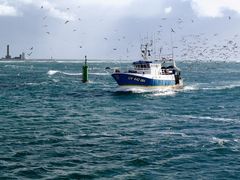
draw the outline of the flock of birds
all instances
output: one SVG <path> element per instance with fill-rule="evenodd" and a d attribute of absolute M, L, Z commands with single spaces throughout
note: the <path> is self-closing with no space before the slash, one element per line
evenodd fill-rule
<path fill-rule="evenodd" d="M 239 58 L 239 48 L 238 41 L 240 35 L 236 34 L 232 37 L 228 39 L 223 39 L 220 33 L 208 34 L 210 33 L 201 33 L 184 35 L 183 33 L 181 36 L 181 31 L 184 30 L 184 23 L 193 24 L 198 20 L 192 19 L 185 20 L 181 18 L 176 19 L 173 27 L 166 26 L 168 30 L 168 33 L 172 33 L 174 46 L 165 38 L 166 36 L 164 32 L 164 24 L 169 18 L 161 18 L 160 21 L 162 21 L 161 25 L 158 25 L 157 30 L 154 36 L 155 37 L 154 42 L 159 44 L 158 49 L 154 51 L 161 51 L 164 49 L 171 52 L 170 48 L 174 48 L 174 55 L 175 59 L 188 60 L 203 61 L 221 60 L 226 61 L 230 59 L 235 59 Z M 134 43 L 127 43 L 127 39 L 128 39 L 126 35 L 122 35 L 115 40 L 120 41 L 124 40 L 125 45 L 120 46 L 111 48 L 112 51 L 121 51 L 126 54 L 126 60 L 129 56 L 130 50 L 137 49 L 141 46 Z M 46 22 L 41 26 L 44 28 L 47 35 L 51 35 L 51 32 L 48 30 L 49 26 Z M 34 47 L 30 47 L 27 54 L 30 58 L 34 51 Z M 103 37 L 103 41 L 112 41 L 111 36 L 107 37 Z M 71 23 L 71 20 L 65 20 L 62 25 L 67 25 Z M 48 17 L 45 16 L 41 19 L 45 22 Z M 79 44 L 77 48 L 83 48 L 83 44 Z M 231 21 L 232 19 L 229 15 L 226 20 Z M 155 52 L 155 57 L 158 53 L 159 55 L 163 52 Z M 75 32 L 79 29 L 75 28 L 71 32 Z M 45 9 L 42 5 L 39 9 Z M 70 8 L 66 8 L 66 11 L 70 11 Z M 82 20 L 81 18 L 78 18 L 78 22 Z M 123 47 L 126 49 L 123 51 Z"/>

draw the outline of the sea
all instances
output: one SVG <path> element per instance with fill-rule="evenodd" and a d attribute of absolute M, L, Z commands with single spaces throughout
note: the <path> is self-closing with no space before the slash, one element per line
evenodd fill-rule
<path fill-rule="evenodd" d="M 184 88 L 177 90 L 167 90 L 151 91 L 134 89 L 130 92 L 123 92 L 119 91 L 116 83 L 109 72 L 105 71 L 105 67 L 126 69 L 131 67 L 131 62 L 118 62 L 99 60 L 89 60 L 89 83 L 82 83 L 82 61 L 61 60 L 51 61 L 11 61 L 0 61 L 0 179 L 17 179 L 21 180 L 32 179 L 123 179 L 211 179 L 240 179 L 240 62 L 207 61 L 193 61 L 177 62 L 178 67 L 181 68 L 184 81 Z"/>

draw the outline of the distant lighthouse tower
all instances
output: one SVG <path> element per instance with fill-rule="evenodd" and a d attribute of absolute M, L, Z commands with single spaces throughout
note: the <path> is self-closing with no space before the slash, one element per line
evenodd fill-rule
<path fill-rule="evenodd" d="M 11 59 L 11 57 L 9 51 L 9 45 L 7 45 L 7 54 L 5 58 L 7 59 Z"/>

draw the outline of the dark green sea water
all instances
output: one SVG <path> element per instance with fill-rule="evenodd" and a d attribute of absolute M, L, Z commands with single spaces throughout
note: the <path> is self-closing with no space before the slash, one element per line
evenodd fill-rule
<path fill-rule="evenodd" d="M 120 66 L 119 64 L 103 63 L 90 63 L 90 84 L 81 84 L 81 63 L 63 62 L 0 62 L 0 179 L 154 179 L 239 179 L 240 175 L 240 63 L 216 63 L 212 62 L 204 63 L 177 63 L 183 72 L 185 86 L 183 90 L 173 91 L 122 93 L 116 92 L 116 82 L 103 70 L 108 66 Z M 131 64 L 125 63 L 120 65 L 125 67 Z"/>

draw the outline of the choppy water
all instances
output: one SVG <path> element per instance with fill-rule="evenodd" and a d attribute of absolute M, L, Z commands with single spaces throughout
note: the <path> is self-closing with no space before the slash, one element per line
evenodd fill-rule
<path fill-rule="evenodd" d="M 0 175 L 0 179 L 99 179 L 188 179 L 238 179 L 240 175 L 240 69 L 240 63 L 179 63 L 179 67 L 182 68 L 185 85 L 184 90 L 172 91 L 142 92 L 137 90 L 133 93 L 120 93 L 115 90 L 116 85 L 112 78 L 103 70 L 108 66 L 116 66 L 116 64 L 95 62 L 90 64 L 90 84 L 81 84 L 81 64 L 64 62 L 0 62 Z M 125 67 L 131 64 L 120 64 Z"/>

